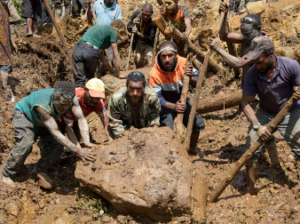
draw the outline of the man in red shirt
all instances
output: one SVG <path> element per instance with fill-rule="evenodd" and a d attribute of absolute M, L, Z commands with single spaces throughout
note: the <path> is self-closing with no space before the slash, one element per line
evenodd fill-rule
<path fill-rule="evenodd" d="M 109 136 L 108 125 L 108 118 L 106 108 L 103 100 L 105 99 L 105 85 L 100 79 L 96 78 L 92 78 L 86 83 L 84 88 L 76 88 L 76 95 L 79 101 L 79 104 L 82 110 L 84 116 L 87 117 L 90 113 L 95 112 L 100 118 L 104 126 L 107 139 L 109 140 L 113 139 Z M 66 128 L 66 132 L 69 138 L 72 137 L 68 134 L 73 131 L 78 139 L 69 139 L 74 143 L 80 142 L 79 143 L 83 142 L 82 135 L 79 130 L 77 121 L 75 121 L 75 117 L 73 113 L 69 112 L 64 115 L 63 120 L 63 124 L 70 128 Z"/>

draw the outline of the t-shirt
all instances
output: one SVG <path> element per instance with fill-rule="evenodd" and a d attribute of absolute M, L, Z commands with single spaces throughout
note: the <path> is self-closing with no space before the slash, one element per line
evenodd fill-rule
<path fill-rule="evenodd" d="M 141 128 L 140 121 L 139 123 L 140 118 L 139 114 L 140 108 L 139 106 L 131 106 L 132 118 L 132 125 L 136 128 Z"/>
<path fill-rule="evenodd" d="M 162 12 L 165 19 L 167 23 L 171 22 L 179 31 L 184 32 L 185 30 L 185 19 L 190 18 L 189 12 L 188 11 L 185 7 L 179 6 L 177 12 L 175 16 L 173 15 L 167 15 L 166 12 L 166 8 L 163 8 Z"/>
<path fill-rule="evenodd" d="M 113 20 L 118 19 L 122 20 L 122 12 L 120 7 L 115 0 L 111 7 L 107 7 L 109 6 L 105 5 L 104 0 L 96 0 L 98 1 L 94 2 L 94 8 L 96 16 L 97 21 L 99 25 L 110 25 L 110 24 Z"/>
<path fill-rule="evenodd" d="M 276 113 L 280 111 L 286 102 L 292 95 L 294 91 L 294 87 L 300 84 L 300 66 L 297 61 L 284 57 L 280 57 L 275 55 L 277 61 L 275 70 L 272 79 L 270 80 L 263 74 L 262 74 L 256 69 L 254 65 L 248 70 L 244 83 L 243 90 L 243 94 L 250 96 L 254 96 L 258 94 L 260 101 L 260 107 L 269 111 L 270 112 Z M 299 101 L 296 103 L 299 104 Z"/>
<path fill-rule="evenodd" d="M 79 101 L 79 104 L 82 110 L 84 116 L 87 117 L 90 113 L 94 112 L 98 114 L 103 114 L 106 110 L 105 103 L 104 105 L 103 99 L 100 99 L 98 103 L 95 108 L 88 107 L 85 105 L 84 100 L 84 95 L 85 89 L 83 88 L 76 88 L 76 95 Z M 71 120 L 75 120 L 75 118 L 71 111 L 69 111 L 66 115 L 65 113 L 65 117 Z"/>
<path fill-rule="evenodd" d="M 68 112 L 72 105 L 71 102 L 69 108 L 63 113 L 57 113 L 54 107 L 53 98 L 53 88 L 49 89 L 43 89 L 33 92 L 29 95 L 22 99 L 16 104 L 15 109 L 20 111 L 24 113 L 30 122 L 37 126 L 41 124 L 41 119 L 38 113 L 34 109 L 34 107 L 39 107 L 43 109 L 48 113 L 56 120 L 58 120 L 63 114 Z"/>
<path fill-rule="evenodd" d="M 92 27 L 91 27 L 78 42 L 88 42 L 90 43 L 99 49 L 104 50 L 110 47 L 111 43 L 111 42 L 116 43 L 117 43 L 118 39 L 118 36 L 113 27 L 112 27 L 108 25 L 96 25 Z"/>

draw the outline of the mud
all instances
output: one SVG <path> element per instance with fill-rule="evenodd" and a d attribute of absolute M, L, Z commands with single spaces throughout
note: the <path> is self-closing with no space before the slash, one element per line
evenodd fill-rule
<path fill-rule="evenodd" d="M 18 177 L 16 189 L 11 189 L 0 182 L 0 223 L 139 223 L 159 223 L 141 215 L 129 215 L 119 212 L 106 200 L 80 184 L 74 176 L 75 168 L 78 158 L 66 149 L 58 162 L 48 171 L 55 184 L 54 190 L 46 191 L 39 188 L 34 168 L 37 161 L 40 157 L 39 147 L 35 143 L 32 152 L 26 161 L 24 168 Z M 249 201 L 245 201 L 243 197 L 245 189 L 245 168 L 240 172 L 222 194 L 217 203 L 207 205 L 206 220 L 200 222 L 213 223 L 299 223 L 300 208 L 299 161 L 278 132 L 276 134 L 278 153 L 283 172 L 279 172 L 270 168 L 270 159 L 267 153 L 263 154 L 259 161 L 256 186 L 254 194 Z M 201 132 L 198 147 L 206 155 L 202 160 L 197 157 L 190 157 L 192 171 L 206 176 L 209 192 L 213 191 L 229 169 L 232 163 L 240 158 L 243 152 L 249 124 L 245 116 L 238 112 L 238 107 L 203 115 L 206 122 L 206 130 Z M 15 88 L 16 96 L 16 102 L 36 89 L 52 87 L 59 80 L 72 80 L 70 69 L 70 59 L 63 49 L 61 42 L 50 36 L 51 31 L 43 33 L 43 39 L 23 38 L 16 40 L 19 50 L 18 54 L 13 55 L 14 72 L 10 75 L 21 82 Z M 271 4 L 261 14 L 263 21 L 263 30 L 267 32 L 269 36 L 275 40 L 276 48 L 276 53 L 299 60 L 299 1 L 286 0 Z M 191 39 L 205 51 L 207 48 L 206 37 L 211 33 L 218 15 L 217 10 L 219 1 L 189 1 L 188 4 L 181 0 L 180 3 L 188 7 L 192 18 L 194 27 Z M 11 122 L 13 110 L 15 103 L 8 103 L 9 96 L 0 92 L 0 162 L 2 167 L 14 143 L 14 133 Z M 235 79 L 232 71 L 228 70 L 223 74 L 213 75 L 208 72 L 201 90 L 201 99 L 216 96 L 222 96 L 237 91 L 240 87 L 240 81 Z M 95 113 L 87 118 L 95 144 L 103 144 L 105 140 L 102 123 Z M 72 48 L 83 32 L 76 34 L 85 23 L 69 20 L 64 32 L 71 52 Z M 133 11 L 145 3 L 141 1 L 118 0 L 123 12 L 124 21 L 128 21 Z M 189 214 L 174 218 L 171 223 L 194 223 L 198 220 Z M 107 75 L 103 80 L 111 83 L 110 94 L 117 88 L 116 78 Z M 124 67 L 128 50 L 129 42 L 120 49 Z M 237 32 L 239 25 L 239 16 L 230 22 L 232 27 Z M 218 56 L 214 56 L 220 65 L 226 66 Z M 151 3 L 155 2 L 155 11 L 159 7 L 155 0 L 150 0 Z M 119 81 L 120 85 L 126 85 L 124 81 Z M 120 177 L 119 183 L 124 183 Z"/>

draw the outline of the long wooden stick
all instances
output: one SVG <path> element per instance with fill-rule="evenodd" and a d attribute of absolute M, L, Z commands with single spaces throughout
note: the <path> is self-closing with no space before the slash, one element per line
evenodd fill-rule
<path fill-rule="evenodd" d="M 157 28 L 155 36 L 154 44 L 153 51 L 152 66 L 154 65 L 156 57 L 157 51 L 157 45 L 158 39 L 160 32 L 159 28 Z"/>
<path fill-rule="evenodd" d="M 180 135 L 178 136 L 183 136 L 185 128 L 183 123 L 184 113 L 178 113 L 174 121 L 174 130 Z M 180 103 L 186 104 L 188 90 L 189 88 L 189 81 L 190 81 L 188 76 L 184 75 L 183 80 L 183 87 L 181 93 Z M 192 62 L 192 55 L 190 52 L 187 57 L 186 63 L 184 71 L 185 71 L 188 69 Z"/>
<path fill-rule="evenodd" d="M 67 44 L 63 35 L 57 23 L 50 7 L 47 0 L 43 0 L 43 2 L 53 23 L 58 34 L 60 39 L 63 44 L 64 47 L 67 51 L 68 47 L 67 49 Z"/>
<path fill-rule="evenodd" d="M 207 68 L 210 56 L 213 50 L 209 49 L 205 57 L 203 64 L 201 68 L 197 82 L 196 89 L 194 97 L 190 114 L 189 119 L 186 136 L 184 141 L 184 145 L 185 145 L 187 150 L 189 150 L 189 146 L 190 144 L 193 126 L 197 108 L 198 106 L 198 100 L 200 96 L 200 93 L 202 85 Z M 214 33 L 215 36 L 217 36 L 220 30 L 220 29 L 225 17 L 225 13 L 223 12 L 221 12 L 218 24 L 217 23 L 217 27 Z"/>
<path fill-rule="evenodd" d="M 259 137 L 258 141 L 251 145 L 249 148 L 237 162 L 235 162 L 234 166 L 229 172 L 219 185 L 215 191 L 213 192 L 209 198 L 209 202 L 216 202 L 218 198 L 224 190 L 230 183 L 240 170 L 247 161 L 252 157 L 253 153 L 259 149 L 259 148 L 264 142 Z M 270 132 L 273 133 L 276 131 L 278 125 L 283 121 L 285 117 L 289 112 L 292 107 L 297 100 L 293 95 L 285 104 L 281 111 L 276 115 L 274 119 L 270 121 L 267 127 Z M 300 87 L 297 92 L 300 93 Z"/>

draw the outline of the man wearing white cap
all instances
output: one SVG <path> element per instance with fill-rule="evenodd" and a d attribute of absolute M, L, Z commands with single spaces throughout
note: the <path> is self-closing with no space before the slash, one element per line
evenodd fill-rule
<path fill-rule="evenodd" d="M 103 100 L 105 99 L 105 85 L 100 79 L 96 78 L 92 78 L 86 83 L 84 88 L 76 88 L 75 93 L 79 101 L 79 104 L 83 112 L 83 114 L 86 118 L 90 113 L 95 112 L 99 116 L 102 122 L 105 129 L 106 136 L 108 140 L 111 140 L 108 129 L 108 118 L 106 108 Z M 68 133 L 74 131 L 77 137 L 73 142 L 78 140 L 79 143 L 83 142 L 79 130 L 78 123 L 75 119 L 74 115 L 70 112 L 65 114 L 63 119 L 65 124 L 71 128 L 65 128 L 69 138 L 72 137 Z"/>
<path fill-rule="evenodd" d="M 276 149 L 276 142 L 274 136 L 268 131 L 267 126 L 270 120 L 274 118 L 288 100 L 293 94 L 298 99 L 300 98 L 296 91 L 300 83 L 300 66 L 297 61 L 284 57 L 280 57 L 274 54 L 274 50 L 273 41 L 269 38 L 265 36 L 260 36 L 253 39 L 250 45 L 250 51 L 243 57 L 254 64 L 248 71 L 244 81 L 242 103 L 242 108 L 244 112 L 251 124 L 245 148 L 249 148 L 250 144 L 254 143 L 260 138 L 269 145 L 273 145 L 272 148 L 266 147 L 271 157 L 272 166 L 276 169 L 278 174 L 281 169 L 277 153 L 272 152 Z M 300 130 L 300 101 L 297 101 L 282 122 L 277 127 L 279 131 L 298 157 L 300 156 L 300 140 L 299 136 Z M 246 163 L 248 184 L 247 187 L 247 193 L 251 193 L 254 190 L 255 168 L 260 150 L 253 154 L 255 155 Z M 259 109 L 255 112 L 250 103 L 257 94 L 260 100 Z"/>

